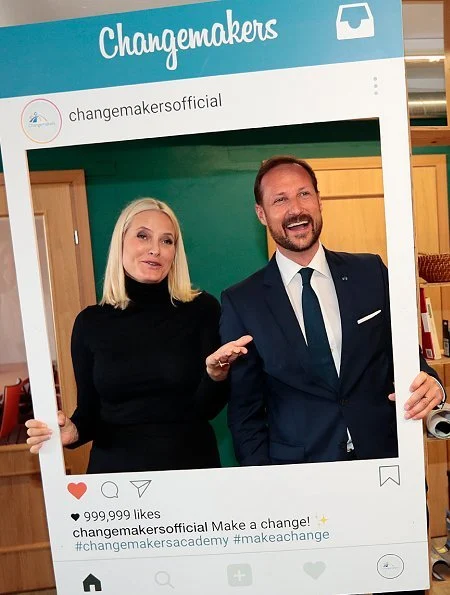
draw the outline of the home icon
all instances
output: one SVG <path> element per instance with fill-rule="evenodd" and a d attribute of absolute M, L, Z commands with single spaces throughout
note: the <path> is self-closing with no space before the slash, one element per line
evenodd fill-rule
<path fill-rule="evenodd" d="M 89 592 L 93 591 L 100 592 L 102 591 L 101 581 L 98 578 L 91 574 L 90 574 L 84 579 L 83 584 L 84 592 Z"/>

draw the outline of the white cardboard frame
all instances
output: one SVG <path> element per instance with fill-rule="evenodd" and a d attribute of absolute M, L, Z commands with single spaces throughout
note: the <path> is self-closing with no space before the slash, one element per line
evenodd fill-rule
<path fill-rule="evenodd" d="M 40 460 L 58 592 L 67 595 L 82 592 L 82 582 L 91 572 L 102 580 L 104 593 L 145 592 L 229 593 L 228 573 L 244 569 L 228 565 L 250 564 L 253 581 L 247 592 L 266 594 L 379 592 L 420 588 L 428 586 L 422 423 L 404 420 L 403 409 L 411 380 L 418 372 L 416 295 L 407 111 L 403 59 L 395 59 L 298 68 L 118 87 L 114 89 L 96 89 L 2 100 L 1 145 L 19 291 L 35 415 L 50 424 L 55 436 L 41 449 Z M 379 118 L 383 166 L 397 405 L 399 455 L 398 459 L 279 466 L 66 477 L 58 435 L 52 372 L 39 274 L 26 150 L 31 149 L 217 131 L 359 118 Z M 104 549 L 76 551 L 76 544 L 145 542 L 148 537 L 75 538 L 72 533 L 79 528 L 70 515 L 76 512 L 119 509 L 160 511 L 161 519 L 144 523 L 149 526 L 209 522 L 209 536 L 226 540 L 207 545 L 155 547 L 155 542 L 168 537 L 149 535 L 154 545 L 120 550 Z M 156 102 L 192 95 L 216 95 L 221 92 L 220 121 L 216 110 L 166 114 L 153 117 L 70 123 L 67 115 L 77 107 L 87 110 L 102 106 L 136 103 L 147 97 Z M 51 142 L 40 146 L 25 134 L 21 125 L 23 109 L 31 101 L 44 99 L 54 103 L 64 119 L 61 131 Z M 322 540 L 270 541 L 258 543 L 232 543 L 236 535 L 262 535 L 260 522 L 269 519 L 307 519 L 306 532 L 322 531 Z M 245 530 L 211 531 L 212 521 L 245 522 Z M 399 469 L 400 485 L 390 480 L 380 487 L 380 467 Z M 105 498 L 100 487 L 111 480 L 119 487 L 119 498 Z M 152 485 L 140 499 L 130 480 L 151 479 Z M 87 492 L 78 500 L 68 492 L 68 483 L 86 483 Z M 399 577 L 382 577 L 384 560 L 390 573 Z M 278 529 L 265 532 L 277 535 L 291 532 Z M 85 528 L 109 527 L 84 523 Z M 258 529 L 249 529 L 250 521 L 255 521 Z M 117 522 L 112 525 L 119 529 L 127 524 Z M 207 536 L 201 531 L 194 538 Z"/>

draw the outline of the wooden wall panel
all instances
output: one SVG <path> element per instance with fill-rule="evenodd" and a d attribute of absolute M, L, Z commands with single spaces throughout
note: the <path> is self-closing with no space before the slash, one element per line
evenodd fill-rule
<path fill-rule="evenodd" d="M 22 593 L 25 591 L 40 589 L 45 589 L 54 584 L 53 570 L 50 558 L 50 551 L 48 543 L 42 544 L 35 544 L 33 548 L 28 549 L 16 550 L 9 552 L 0 552 L 0 577 L 1 593 Z"/>
<path fill-rule="evenodd" d="M 429 532 L 431 537 L 446 535 L 446 513 L 449 502 L 447 476 L 447 441 L 437 440 L 428 440 L 428 446 L 427 481 L 429 486 L 428 503 L 430 522 Z"/>
<path fill-rule="evenodd" d="M 38 457 L 30 454 L 25 444 L 0 448 L 0 593 L 12 593 L 41 588 L 48 588 L 54 586 L 54 580 L 41 479 Z"/>

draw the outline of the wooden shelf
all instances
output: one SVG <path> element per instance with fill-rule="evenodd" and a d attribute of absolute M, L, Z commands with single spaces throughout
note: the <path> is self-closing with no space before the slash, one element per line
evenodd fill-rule
<path fill-rule="evenodd" d="M 429 287 L 433 288 L 434 287 L 438 288 L 441 287 L 450 287 L 450 282 L 435 283 L 421 282 L 420 281 L 419 286 L 424 288 Z"/>
<path fill-rule="evenodd" d="M 424 146 L 445 146 L 450 145 L 450 126 L 412 126 L 410 129 L 411 139 L 411 143 L 413 147 Z"/>
<path fill-rule="evenodd" d="M 427 363 L 431 366 L 436 365 L 450 365 L 450 357 L 442 356 L 442 358 L 440 359 L 426 359 Z"/>
<path fill-rule="evenodd" d="M 0 548 L 0 555 L 14 553 L 12 552 L 17 552 L 21 553 L 39 550 L 50 550 L 50 542 L 45 541 L 43 542 L 36 542 L 32 544 L 21 545 L 4 547 Z"/>

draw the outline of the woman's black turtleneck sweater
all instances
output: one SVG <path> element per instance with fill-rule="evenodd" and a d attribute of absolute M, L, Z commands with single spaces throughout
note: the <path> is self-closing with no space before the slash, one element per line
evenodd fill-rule
<path fill-rule="evenodd" d="M 77 407 L 72 417 L 79 433 L 79 440 L 75 446 L 94 440 L 88 472 L 140 471 L 219 466 L 219 461 L 214 433 L 207 420 L 217 416 L 227 400 L 227 382 L 213 382 L 205 372 L 205 358 L 220 346 L 219 329 L 220 307 L 215 297 L 203 292 L 191 302 L 171 302 L 166 280 L 157 284 L 144 284 L 126 277 L 126 290 L 131 302 L 124 311 L 110 306 L 90 306 L 79 314 L 74 325 L 72 337 L 72 357 L 78 393 Z"/>

